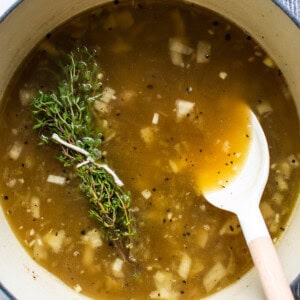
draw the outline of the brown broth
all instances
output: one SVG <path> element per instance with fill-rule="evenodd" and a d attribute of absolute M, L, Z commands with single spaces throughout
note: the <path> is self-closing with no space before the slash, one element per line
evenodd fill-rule
<path fill-rule="evenodd" d="M 9 222 L 20 242 L 34 259 L 77 291 L 98 299 L 198 299 L 221 289 L 239 279 L 251 266 L 251 260 L 237 220 L 234 216 L 209 205 L 200 193 L 203 188 L 223 184 L 237 173 L 247 153 L 249 138 L 249 107 L 258 115 L 268 140 L 271 159 L 270 177 L 260 206 L 274 242 L 282 232 L 292 211 L 299 188 L 299 129 L 295 105 L 280 71 L 253 39 L 235 25 L 207 10 L 181 1 L 163 2 L 142 1 L 134 3 L 108 4 L 76 18 L 67 23 L 51 34 L 35 49 L 11 82 L 11 87 L 7 90 L 3 106 L 0 133 L 1 169 L 1 204 Z M 53 147 L 39 147 L 37 133 L 32 130 L 31 112 L 27 102 L 38 89 L 50 89 L 54 87 L 57 69 L 54 61 L 74 47 L 74 40 L 97 50 L 98 60 L 103 70 L 102 86 L 114 89 L 116 98 L 95 108 L 97 124 L 104 132 L 105 140 L 102 150 L 106 152 L 107 162 L 124 182 L 132 197 L 132 212 L 136 221 L 136 235 L 132 252 L 137 262 L 133 264 L 124 263 L 121 271 L 113 271 L 112 266 L 118 262 L 118 252 L 104 239 L 96 221 L 88 217 L 89 204 L 78 188 L 79 181 L 74 176 L 72 170 L 64 168 L 55 158 L 57 152 Z M 169 47 L 170 38 L 176 38 L 194 51 L 190 54 L 176 56 L 172 64 Z M 212 45 L 206 62 L 197 63 L 197 44 L 201 40 Z M 180 117 L 175 109 L 178 98 L 195 104 L 192 110 Z M 49 174 L 65 177 L 66 184 L 61 186 L 46 182 Z M 21 151 L 18 155 L 11 152 L 14 144 Z M 158 124 L 152 124 L 155 113 L 159 115 Z M 213 277 L 218 271 L 224 275 L 219 278 Z M 183 265 L 188 265 L 188 273 Z"/>

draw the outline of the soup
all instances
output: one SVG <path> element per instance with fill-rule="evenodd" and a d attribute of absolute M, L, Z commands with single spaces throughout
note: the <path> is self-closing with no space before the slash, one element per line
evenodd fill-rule
<path fill-rule="evenodd" d="M 248 106 L 256 113 L 263 127 L 269 143 L 271 159 L 270 177 L 260 206 L 274 242 L 284 230 L 298 191 L 299 165 L 298 119 L 293 101 L 281 73 L 272 60 L 249 35 L 221 17 L 199 7 L 183 2 L 158 3 L 153 1 L 136 3 L 115 1 L 75 18 L 47 36 L 36 48 L 17 73 L 6 93 L 1 119 L 2 156 L 1 203 L 8 220 L 20 242 L 34 259 L 77 291 L 98 299 L 198 299 L 221 289 L 240 278 L 251 266 L 251 260 L 237 220 L 232 214 L 221 211 L 209 205 L 201 195 L 203 188 L 226 185 L 242 166 L 251 136 Z M 96 60 L 100 67 L 98 80 L 102 82 L 102 97 L 96 101 L 93 110 L 95 125 L 104 135 L 101 151 L 107 163 L 123 182 L 125 191 L 130 191 L 131 202 L 130 213 L 133 219 L 135 233 L 131 238 L 130 255 L 125 254 L 111 241 L 107 241 L 98 221 L 89 217 L 90 204 L 79 188 L 80 179 L 76 177 L 74 168 L 64 167 L 56 158 L 59 149 L 54 146 L 39 146 L 40 140 L 37 131 L 32 130 L 34 123 L 30 103 L 40 90 L 46 92 L 56 90 L 60 71 L 57 63 L 79 43 L 90 49 L 96 49 Z"/>

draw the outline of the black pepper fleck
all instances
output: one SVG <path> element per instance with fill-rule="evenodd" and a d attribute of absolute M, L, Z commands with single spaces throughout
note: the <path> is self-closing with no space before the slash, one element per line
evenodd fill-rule
<path fill-rule="evenodd" d="M 229 33 L 228 32 L 225 36 L 225 40 L 228 41 L 232 40 L 231 39 L 231 34 Z"/>

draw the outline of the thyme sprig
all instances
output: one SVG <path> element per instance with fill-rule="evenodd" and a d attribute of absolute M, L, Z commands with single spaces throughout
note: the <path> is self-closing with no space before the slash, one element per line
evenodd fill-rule
<path fill-rule="evenodd" d="M 34 129 L 38 131 L 41 140 L 40 144 L 56 145 L 60 150 L 58 157 L 65 167 L 73 167 L 77 176 L 81 179 L 80 188 L 85 194 L 89 200 L 91 207 L 89 215 L 99 221 L 109 241 L 113 241 L 120 249 L 132 247 L 131 238 L 134 234 L 133 221 L 129 211 L 131 200 L 130 195 L 123 190 L 120 183 L 104 162 L 100 148 L 104 136 L 94 128 L 93 115 L 92 111 L 94 102 L 101 97 L 101 85 L 97 77 L 99 73 L 99 67 L 95 59 L 95 53 L 91 53 L 84 47 L 78 47 L 66 56 L 60 66 L 62 70 L 62 76 L 57 85 L 57 90 L 50 92 L 39 91 L 38 96 L 34 98 L 31 104 L 33 117 L 35 122 Z"/>

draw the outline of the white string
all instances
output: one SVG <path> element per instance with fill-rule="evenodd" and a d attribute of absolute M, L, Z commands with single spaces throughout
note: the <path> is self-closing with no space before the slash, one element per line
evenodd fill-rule
<path fill-rule="evenodd" d="M 88 158 L 84 161 L 76 165 L 77 168 L 79 168 L 89 163 L 92 163 L 97 166 L 104 169 L 105 170 L 112 176 L 115 182 L 118 186 L 122 186 L 124 185 L 123 183 L 113 170 L 106 164 L 100 164 L 96 163 L 94 159 L 90 156 L 90 153 L 80 147 L 77 146 L 69 143 L 62 139 L 56 134 L 55 133 L 52 135 L 52 139 L 61 144 L 77 152 L 82 154 Z"/>

